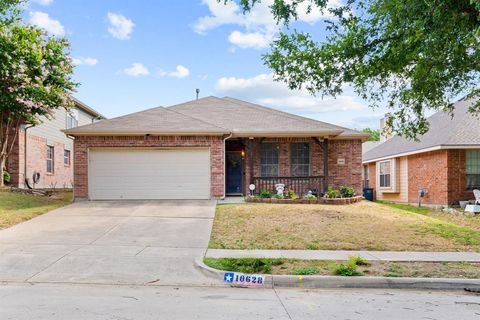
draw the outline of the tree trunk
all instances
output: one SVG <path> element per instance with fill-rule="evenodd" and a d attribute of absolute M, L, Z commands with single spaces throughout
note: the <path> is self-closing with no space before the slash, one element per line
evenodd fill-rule
<path fill-rule="evenodd" d="M 3 178 L 5 165 L 6 161 L 6 157 L 0 156 L 0 187 L 4 187 L 4 180 Z"/>

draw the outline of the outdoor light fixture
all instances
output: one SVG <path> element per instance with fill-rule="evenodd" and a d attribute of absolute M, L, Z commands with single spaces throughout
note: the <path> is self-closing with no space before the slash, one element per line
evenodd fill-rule
<path fill-rule="evenodd" d="M 243 150 L 241 150 L 241 157 L 244 158 L 245 156 L 245 151 Z"/>

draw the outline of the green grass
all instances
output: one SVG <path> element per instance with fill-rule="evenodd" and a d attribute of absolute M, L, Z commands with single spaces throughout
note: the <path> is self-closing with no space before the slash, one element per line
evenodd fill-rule
<path fill-rule="evenodd" d="M 480 278 L 480 263 L 458 262 L 403 262 L 375 261 L 366 261 L 352 256 L 348 261 L 303 260 L 297 259 L 269 259 L 247 258 L 205 258 L 204 263 L 213 268 L 220 270 L 244 273 L 265 274 L 296 275 L 300 276 L 319 275 L 360 276 L 412 277 L 430 277 L 461 278 L 476 279 Z"/>
<path fill-rule="evenodd" d="M 269 259 L 265 258 L 261 259 L 253 258 L 224 258 L 220 259 L 210 258 L 205 258 L 204 260 L 205 264 L 213 268 L 221 270 L 238 272 L 245 273 L 254 273 L 271 274 L 272 270 L 272 266 L 276 265 L 280 265 L 284 263 L 285 259 Z"/>
<path fill-rule="evenodd" d="M 393 203 L 389 202 L 381 201 L 376 201 L 379 203 L 386 206 L 406 211 L 413 213 L 425 215 L 429 215 L 430 214 L 434 211 L 438 211 L 438 210 L 430 208 L 424 207 L 418 207 L 406 204 Z"/>
<path fill-rule="evenodd" d="M 72 201 L 72 192 L 67 192 L 57 193 L 52 197 L 28 195 L 22 193 L 10 192 L 4 191 L 6 192 L 0 192 L 0 229 L 3 229 L 30 219 L 47 212 L 65 205 Z"/>

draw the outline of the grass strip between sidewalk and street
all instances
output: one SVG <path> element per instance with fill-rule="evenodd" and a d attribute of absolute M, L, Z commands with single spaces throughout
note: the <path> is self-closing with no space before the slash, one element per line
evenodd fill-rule
<path fill-rule="evenodd" d="M 252 274 L 298 275 L 316 275 L 365 276 L 440 278 L 454 278 L 475 279 L 480 278 L 480 263 L 458 262 L 406 262 L 366 261 L 357 257 L 352 257 L 347 261 L 302 260 L 294 259 L 239 258 L 205 258 L 204 263 L 210 267 L 220 270 Z"/>

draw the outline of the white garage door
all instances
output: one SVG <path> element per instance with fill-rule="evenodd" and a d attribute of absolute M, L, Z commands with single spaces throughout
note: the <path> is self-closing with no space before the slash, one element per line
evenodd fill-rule
<path fill-rule="evenodd" d="M 188 149 L 174 148 L 172 149 L 122 149 L 118 150 L 108 149 L 93 149 L 89 151 L 89 196 L 91 200 L 128 199 L 210 199 L 210 154 L 208 148 Z"/>

